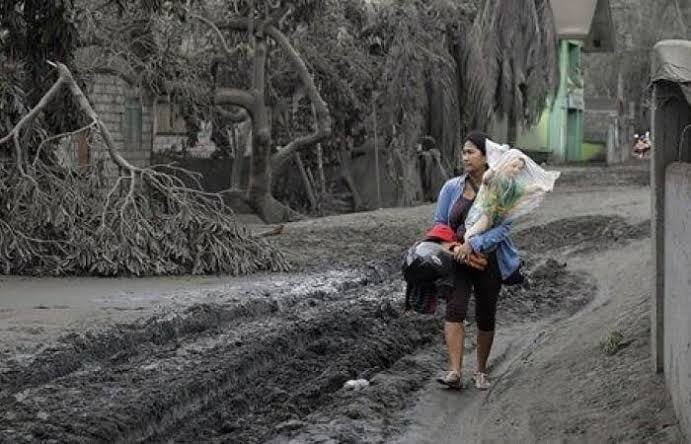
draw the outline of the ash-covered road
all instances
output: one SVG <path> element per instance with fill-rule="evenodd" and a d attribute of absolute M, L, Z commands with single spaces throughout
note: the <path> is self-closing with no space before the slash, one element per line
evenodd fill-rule
<path fill-rule="evenodd" d="M 399 272 L 399 255 L 389 253 L 385 259 L 366 258 L 368 263 L 322 274 L 298 273 L 280 282 L 267 275 L 263 286 L 256 281 L 210 303 L 196 302 L 181 309 L 147 316 L 90 333 L 70 332 L 34 354 L 10 355 L 0 367 L 0 442 L 269 442 L 386 442 L 403 433 L 408 424 L 405 413 L 414 407 L 416 398 L 443 363 L 440 317 L 433 318 L 402 312 L 403 288 Z M 567 270 L 563 257 L 647 236 L 647 225 L 611 216 L 587 216 L 561 219 L 521 230 L 515 237 L 527 257 L 530 285 L 505 289 L 501 297 L 498 318 L 502 330 L 524 323 L 573 315 L 596 295 L 595 282 L 587 275 Z M 345 380 L 364 377 L 372 383 L 366 390 L 354 392 L 342 389 Z M 510 350 L 496 360 L 510 360 Z"/>

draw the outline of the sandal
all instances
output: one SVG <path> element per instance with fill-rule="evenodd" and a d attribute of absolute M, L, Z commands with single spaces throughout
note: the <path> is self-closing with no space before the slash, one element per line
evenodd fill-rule
<path fill-rule="evenodd" d="M 479 372 L 475 372 L 472 378 L 475 384 L 475 387 L 479 390 L 488 390 L 491 386 L 487 373 Z"/>
<path fill-rule="evenodd" d="M 459 372 L 455 371 L 449 371 L 443 376 L 441 376 L 436 379 L 439 383 L 453 389 L 461 389 L 463 388 L 461 376 Z"/>

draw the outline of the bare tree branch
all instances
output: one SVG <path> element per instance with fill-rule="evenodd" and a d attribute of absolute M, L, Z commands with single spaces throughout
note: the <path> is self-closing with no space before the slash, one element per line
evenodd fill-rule
<path fill-rule="evenodd" d="M 243 274 L 261 269 L 284 270 L 289 267 L 281 254 L 263 241 L 239 230 L 233 213 L 218 193 L 206 193 L 188 186 L 195 174 L 170 166 L 179 174 L 168 174 L 153 167 L 139 168 L 129 163 L 119 152 L 112 137 L 65 65 L 57 63 L 58 79 L 30 114 L 37 115 L 51 98 L 55 98 L 59 87 L 66 84 L 83 111 L 98 128 L 111 160 L 119 167 L 119 176 L 107 194 L 101 189 L 102 177 L 96 168 L 87 168 L 87 176 L 69 173 L 58 165 L 47 164 L 39 158 L 25 172 L 22 168 L 20 134 L 31 121 L 31 116 L 23 118 L 2 143 L 13 141 L 20 160 L 17 170 L 23 174 L 11 174 L 0 176 L 0 188 L 12 190 L 0 214 L 0 262 L 5 273 L 98 274 L 102 275 L 137 274 L 219 273 Z"/>
<path fill-rule="evenodd" d="M 251 27 L 252 20 L 249 18 L 231 18 L 226 21 L 221 25 L 217 25 L 218 28 L 222 30 L 229 29 L 227 30 L 242 31 L 250 31 Z"/>
<path fill-rule="evenodd" d="M 32 165 L 35 166 L 39 159 L 41 153 L 44 146 L 51 141 L 73 136 L 88 130 L 92 128 L 97 127 L 97 121 L 93 121 L 88 124 L 76 130 L 59 134 L 49 137 L 45 139 L 40 143 L 33 160 Z"/>
<path fill-rule="evenodd" d="M 262 237 L 266 237 L 270 236 L 279 235 L 283 232 L 284 227 L 285 226 L 281 224 L 271 229 L 253 234 L 252 236 L 256 238 Z"/>
<path fill-rule="evenodd" d="M 193 13 L 189 13 L 189 16 L 192 18 L 202 22 L 212 29 L 212 30 L 217 36 L 220 42 L 224 52 L 228 59 L 232 59 L 238 53 L 238 48 L 231 49 L 228 45 L 226 40 L 221 31 L 212 21 L 206 18 L 199 15 Z"/>
<path fill-rule="evenodd" d="M 674 0 L 674 5 L 676 12 L 677 17 L 681 32 L 685 33 L 688 29 L 684 20 L 684 14 L 681 8 L 678 0 Z"/>
<path fill-rule="evenodd" d="M 0 145 L 5 143 L 12 137 L 18 136 L 23 127 L 33 121 L 38 115 L 57 94 L 65 79 L 60 77 L 58 80 L 42 98 L 37 105 L 32 108 L 30 112 L 19 121 L 8 135 L 0 140 Z M 26 128 L 27 131 L 30 128 Z"/>
<path fill-rule="evenodd" d="M 141 169 L 131 164 L 120 154 L 115 145 L 112 135 L 108 129 L 98 116 L 91 105 L 69 70 L 63 63 L 57 63 L 56 66 L 61 78 L 63 78 L 76 100 L 80 107 L 92 121 L 96 122 L 100 132 L 102 134 L 111 159 L 120 167 L 130 171 L 139 172 Z"/>
<path fill-rule="evenodd" d="M 58 93 L 62 85 L 66 82 L 66 78 L 61 75 L 58 79 L 44 96 L 40 99 L 38 104 L 31 109 L 29 113 L 22 118 L 7 135 L 0 140 L 0 146 L 13 139 L 15 163 L 20 175 L 31 181 L 38 188 L 36 180 L 32 177 L 26 174 L 23 162 L 23 154 L 20 142 L 21 131 L 24 130 L 28 132 L 39 113 L 47 106 L 49 102 L 53 100 Z M 52 65 L 55 64 L 48 62 Z"/>
<path fill-rule="evenodd" d="M 313 105 L 316 117 L 315 130 L 312 134 L 295 139 L 278 151 L 272 160 L 272 167 L 276 170 L 290 158 L 294 152 L 305 146 L 318 142 L 330 136 L 331 132 L 331 119 L 327 104 L 321 96 L 302 58 L 283 33 L 273 26 L 269 26 L 266 30 L 267 35 L 276 41 L 280 48 L 284 51 L 300 78 L 305 88 L 305 93 Z"/>
<path fill-rule="evenodd" d="M 251 118 L 248 112 L 244 109 L 235 112 L 227 110 L 220 106 L 217 106 L 215 109 L 220 115 L 229 120 L 235 123 L 240 123 L 245 121 Z"/>
<path fill-rule="evenodd" d="M 251 114 L 253 114 L 256 103 L 255 97 L 249 92 L 244 90 L 233 88 L 218 88 L 215 93 L 215 103 L 218 105 L 234 105 L 245 109 Z"/>

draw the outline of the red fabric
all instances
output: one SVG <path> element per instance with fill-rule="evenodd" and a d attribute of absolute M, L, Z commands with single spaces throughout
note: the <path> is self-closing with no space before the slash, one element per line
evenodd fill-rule
<path fill-rule="evenodd" d="M 444 242 L 458 242 L 458 239 L 454 231 L 448 225 L 442 224 L 435 224 L 425 235 L 427 240 L 438 240 Z"/>

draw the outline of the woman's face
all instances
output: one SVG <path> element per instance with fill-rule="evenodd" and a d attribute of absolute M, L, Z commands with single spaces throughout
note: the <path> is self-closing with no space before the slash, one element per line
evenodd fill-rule
<path fill-rule="evenodd" d="M 486 157 L 474 143 L 470 141 L 466 141 L 463 146 L 462 151 L 462 160 L 465 170 L 469 173 L 473 173 L 485 170 L 486 161 Z"/>

